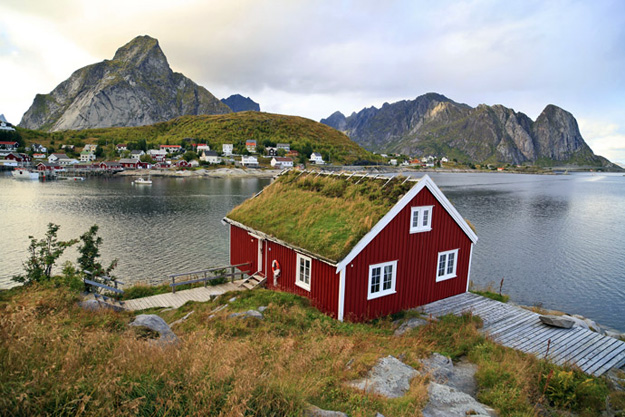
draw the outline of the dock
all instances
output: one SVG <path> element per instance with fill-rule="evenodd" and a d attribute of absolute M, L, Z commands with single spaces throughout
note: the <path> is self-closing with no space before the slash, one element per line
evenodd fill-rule
<path fill-rule="evenodd" d="M 418 309 L 425 314 L 437 317 L 449 314 L 459 315 L 469 312 L 483 320 L 483 326 L 480 331 L 495 342 L 507 347 L 531 354 L 559 365 L 569 365 L 580 369 L 589 375 L 600 376 L 614 368 L 619 368 L 625 365 L 625 342 L 581 327 L 574 327 L 567 329 L 548 326 L 539 321 L 540 315 L 517 306 L 504 303 L 468 292 L 422 306 Z"/>
<path fill-rule="evenodd" d="M 205 302 L 211 300 L 215 297 L 230 291 L 237 291 L 248 290 L 240 285 L 245 281 L 243 280 L 238 280 L 213 286 L 200 287 L 163 294 L 128 300 L 124 301 L 123 307 L 127 310 L 133 311 L 151 308 L 176 308 L 180 307 L 189 301 Z"/>

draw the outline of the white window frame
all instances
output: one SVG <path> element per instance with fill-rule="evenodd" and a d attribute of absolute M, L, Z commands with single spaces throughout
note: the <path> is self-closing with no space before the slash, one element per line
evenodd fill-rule
<path fill-rule="evenodd" d="M 310 292 L 310 286 L 312 274 L 312 260 L 311 258 L 298 253 L 296 263 L 296 276 L 295 285 L 305 290 Z M 301 275 L 300 263 L 303 261 L 309 263 L 308 272 L 308 284 Z"/>
<path fill-rule="evenodd" d="M 459 249 L 456 249 L 448 251 L 440 252 L 438 254 L 436 268 L 436 282 L 438 282 L 454 278 L 458 275 L 456 273 L 458 262 L 458 255 Z M 450 255 L 453 255 L 453 265 L 451 265 L 451 271 L 449 271 L 450 266 L 449 263 Z M 443 274 L 440 274 L 441 262 L 443 262 Z"/>
<path fill-rule="evenodd" d="M 373 264 L 369 266 L 368 291 L 368 295 L 367 299 L 369 300 L 377 298 L 396 293 L 395 289 L 396 285 L 397 269 L 397 260 L 393 260 L 395 261 L 385 262 L 386 263 Z M 383 272 L 386 266 L 392 266 L 390 288 L 383 289 L 384 283 L 384 274 Z M 380 282 L 378 283 L 379 287 L 379 291 L 372 292 L 373 274 L 375 269 L 380 269 L 380 277 L 379 275 Z"/>
<path fill-rule="evenodd" d="M 415 233 L 431 231 L 432 229 L 431 225 L 432 221 L 433 206 L 420 206 L 416 207 L 411 207 L 410 226 L 410 233 Z M 428 213 L 427 220 L 427 224 L 423 226 L 424 214 L 426 212 Z M 417 225 L 415 228 L 414 224 L 415 216 L 417 217 Z"/>

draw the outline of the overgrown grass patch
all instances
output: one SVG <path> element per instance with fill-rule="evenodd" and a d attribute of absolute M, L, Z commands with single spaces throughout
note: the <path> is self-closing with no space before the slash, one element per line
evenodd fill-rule
<path fill-rule="evenodd" d="M 486 290 L 482 291 L 475 290 L 471 290 L 472 293 L 486 297 L 503 303 L 507 303 L 509 300 L 509 296 L 505 294 L 501 294 Z"/>
<path fill-rule="evenodd" d="M 155 334 L 138 334 L 127 325 L 133 318 L 133 313 L 89 312 L 76 307 L 76 293 L 67 289 L 38 285 L 14 291 L 0 302 L 0 360 L 5 366 L 0 367 L 0 415 L 114 415 L 299 416 L 309 403 L 327 409 L 344 411 L 351 416 L 371 416 L 378 412 L 390 416 L 419 416 L 427 401 L 427 380 L 423 377 L 415 378 L 407 395 L 398 399 L 387 399 L 352 388 L 345 382 L 364 377 L 379 358 L 391 354 L 417 369 L 420 360 L 435 350 L 455 358 L 465 355 L 478 365 L 479 399 L 497 408 L 502 416 L 534 415 L 534 404 L 540 401 L 547 407 L 561 407 L 588 415 L 590 408 L 600 409 L 605 392 L 600 380 L 573 373 L 573 384 L 565 385 L 568 370 L 545 364 L 532 357 L 494 344 L 479 334 L 480 320 L 472 316 L 447 316 L 400 337 L 393 336 L 392 316 L 369 323 L 341 323 L 315 310 L 307 299 L 290 294 L 262 290 L 227 294 L 208 303 L 189 303 L 179 309 L 157 313 L 170 323 L 194 310 L 191 316 L 173 329 L 180 339 L 179 344 L 161 346 L 148 339 Z M 231 313 L 257 309 L 260 305 L 268 306 L 263 319 L 228 317 Z M 612 393 L 610 402 L 618 405 L 623 399 Z M 227 303 L 228 308 L 213 312 Z"/>

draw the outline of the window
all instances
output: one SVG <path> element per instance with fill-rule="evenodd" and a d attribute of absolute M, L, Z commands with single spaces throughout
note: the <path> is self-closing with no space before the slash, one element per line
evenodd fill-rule
<path fill-rule="evenodd" d="M 397 261 L 392 261 L 392 262 L 370 265 L 369 272 L 368 299 L 372 299 L 395 293 L 396 272 L 397 268 Z"/>
<path fill-rule="evenodd" d="M 307 257 L 297 253 L 297 268 L 296 279 L 295 284 L 300 287 L 310 292 L 311 267 L 311 259 Z"/>
<path fill-rule="evenodd" d="M 456 276 L 456 269 L 458 253 L 458 249 L 444 252 L 439 252 L 438 257 L 438 261 L 436 281 L 441 281 L 457 277 Z"/>
<path fill-rule="evenodd" d="M 433 206 L 423 206 L 419 207 L 411 207 L 411 214 L 410 233 L 426 232 L 431 230 L 432 214 Z"/>

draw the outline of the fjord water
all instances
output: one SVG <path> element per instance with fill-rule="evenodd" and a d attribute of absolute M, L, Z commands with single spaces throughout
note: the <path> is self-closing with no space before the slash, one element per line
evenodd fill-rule
<path fill-rule="evenodd" d="M 463 216 L 475 226 L 479 239 L 474 249 L 471 278 L 477 288 L 491 285 L 497 291 L 504 277 L 503 291 L 515 302 L 581 314 L 609 327 L 625 332 L 625 178 L 620 174 L 598 174 L 582 173 L 563 176 L 496 174 L 441 174 L 430 175 Z M 42 238 L 50 221 L 61 225 L 60 239 L 76 238 L 94 224 L 98 224 L 103 241 L 102 254 L 103 263 L 119 258 L 116 274 L 123 282 L 134 282 L 154 278 L 165 278 L 169 274 L 223 265 L 228 262 L 228 228 L 221 224 L 221 218 L 232 208 L 260 190 L 269 180 L 248 178 L 204 179 L 153 178 L 153 186 L 132 186 L 129 178 L 92 179 L 82 182 L 57 181 L 47 183 L 19 181 L 4 176 L 0 180 L 0 209 L 3 214 L 0 229 L 0 287 L 11 286 L 10 277 L 21 272 L 30 235 Z M 75 261 L 77 252 L 72 248 L 63 259 Z"/>

